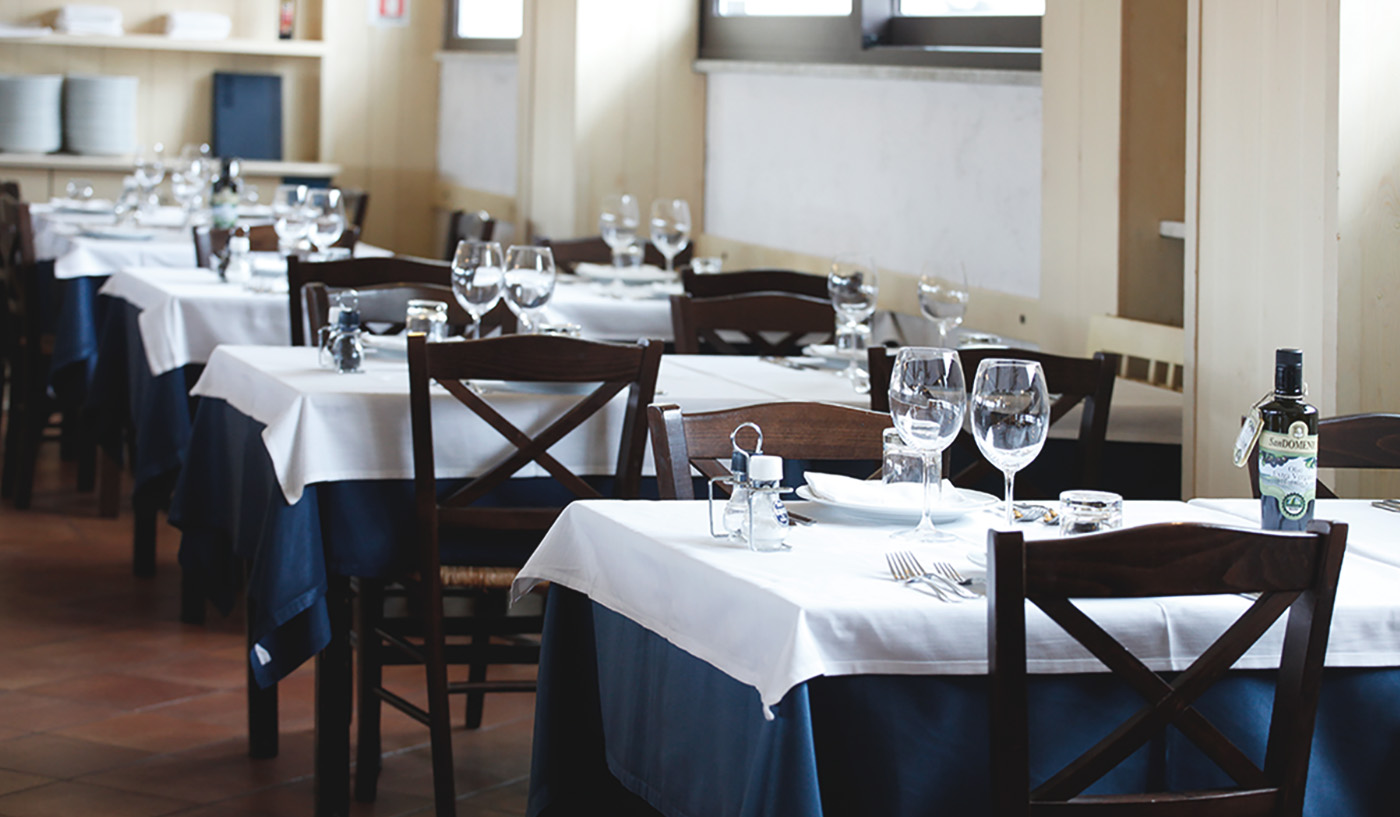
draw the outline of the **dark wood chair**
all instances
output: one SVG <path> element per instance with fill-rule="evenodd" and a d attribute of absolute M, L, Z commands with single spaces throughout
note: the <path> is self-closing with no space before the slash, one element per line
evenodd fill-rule
<path fill-rule="evenodd" d="M 579 262 L 612 265 L 612 250 L 601 237 L 596 236 L 563 240 L 542 238 L 535 239 L 538 245 L 551 247 L 557 269 L 561 272 L 573 274 Z M 646 241 L 643 246 L 643 263 L 665 268 L 665 258 L 655 246 Z M 674 263 L 677 269 L 688 264 L 693 255 L 693 243 L 689 245 L 675 256 Z"/>
<path fill-rule="evenodd" d="M 1319 468 L 1368 469 L 1400 469 L 1400 414 L 1364 413 L 1320 419 L 1318 425 L 1318 449 L 1317 464 Z M 1247 459 L 1253 496 L 1260 498 L 1257 454 L 1251 454 Z M 1318 481 L 1315 497 L 1329 499 L 1338 497 L 1328 486 Z"/>
<path fill-rule="evenodd" d="M 459 241 L 468 240 L 491 241 L 495 233 L 496 222 L 487 211 L 458 211 L 451 212 L 443 258 L 450 263 L 454 258 Z"/>
<path fill-rule="evenodd" d="M 380 329 L 379 334 L 395 334 L 403 330 L 408 300 L 421 299 L 442 301 L 448 305 L 449 334 L 460 334 L 471 322 L 471 317 L 456 300 L 450 287 L 436 284 L 388 283 L 357 288 L 362 327 L 368 331 Z M 304 284 L 302 291 L 303 324 L 309 340 L 317 337 L 321 328 L 327 325 L 332 296 L 340 289 L 333 289 L 321 281 Z M 513 334 L 516 330 L 516 317 L 502 301 L 482 317 L 482 338 L 496 333 Z"/>
<path fill-rule="evenodd" d="M 369 192 L 361 188 L 341 188 L 341 199 L 344 206 L 348 222 L 356 228 L 359 233 L 363 232 L 365 219 L 370 196 Z"/>
<path fill-rule="evenodd" d="M 826 277 L 783 269 L 760 269 L 701 275 L 687 267 L 680 272 L 684 292 L 692 297 L 705 298 L 759 292 L 776 292 L 801 295 L 822 299 L 829 298 Z"/>
<path fill-rule="evenodd" d="M 1307 535 L 1271 533 L 1195 524 L 1165 524 L 1066 539 L 1025 542 L 1021 531 L 989 532 L 988 629 L 993 814 L 1000 817 L 1035 815 L 1248 815 L 1257 817 L 1301 814 L 1327 639 L 1347 532 L 1346 524 L 1314 521 Z M 1029 771 L 1026 636 L 1028 599 L 1147 701 L 1139 711 L 1074 761 L 1032 789 Z M 1187 670 L 1164 677 L 1149 669 L 1070 600 L 1251 593 L 1262 594 Z M 1288 616 L 1263 769 L 1192 706 L 1285 612 Z M 1081 793 L 1144 744 L 1174 726 L 1235 782 L 1233 789 L 1090 796 Z"/>
<path fill-rule="evenodd" d="M 380 760 L 379 721 L 382 700 L 430 727 L 437 815 L 454 815 L 454 787 L 448 694 L 467 693 L 468 727 L 479 725 L 484 693 L 534 690 L 534 681 L 486 680 L 486 664 L 538 661 L 538 645 L 493 644 L 492 637 L 539 631 L 539 617 L 504 616 L 506 595 L 519 567 L 563 507 L 501 507 L 490 501 L 494 492 L 530 463 L 538 463 L 571 498 L 603 497 L 596 484 L 569 470 L 548 452 L 557 441 L 608 405 L 614 396 L 627 392 L 611 494 L 617 497 L 638 496 L 646 438 L 643 410 L 653 398 L 662 349 L 659 343 L 613 344 L 561 337 L 519 335 L 470 342 L 429 344 L 420 336 L 409 337 L 409 372 L 418 537 L 401 580 L 409 595 L 415 619 L 383 619 L 379 582 L 362 581 L 356 604 L 359 681 L 359 736 L 355 794 L 361 801 L 374 799 Z M 435 475 L 430 392 L 435 382 L 503 436 L 515 450 L 493 467 L 441 497 Z M 478 378 L 599 385 L 546 428 L 533 436 L 518 428 L 463 382 Z M 417 706 L 383 686 L 381 667 L 387 663 L 421 663 L 426 666 L 427 708 Z M 445 562 L 439 546 L 448 537 L 471 543 L 490 541 L 515 549 L 514 555 L 480 563 Z M 442 598 L 448 591 L 474 599 L 472 616 L 467 620 L 446 619 Z M 468 681 L 448 684 L 447 663 L 471 665 Z M 455 633 L 470 633 L 467 642 L 448 638 Z"/>
<path fill-rule="evenodd" d="M 1100 352 L 1089 358 L 1067 357 L 1019 349 L 963 349 L 959 355 L 969 390 L 980 361 L 990 358 L 1008 358 L 1037 361 L 1041 364 L 1051 396 L 1051 427 L 1076 406 L 1082 404 L 1077 449 L 1078 466 L 1074 484 L 1079 487 L 1095 488 L 1102 487 L 1104 448 L 1119 355 Z M 966 487 L 997 471 L 980 453 L 970 436 L 965 430 L 944 454 L 945 475 L 950 460 L 970 463 L 947 477 L 957 486 Z M 880 411 L 889 411 L 888 390 L 896 351 L 874 346 L 868 352 L 868 367 L 871 383 L 871 408 Z M 1037 496 L 1037 486 L 1033 480 L 1025 480 L 1018 474 L 1017 494 L 1024 496 Z M 1049 495 L 1042 489 L 1038 495 Z"/>
<path fill-rule="evenodd" d="M 230 229 L 214 229 L 207 226 L 197 226 L 192 228 L 196 254 L 196 266 L 209 269 L 211 259 L 223 253 L 227 245 Z M 248 227 L 250 252 L 278 252 L 279 242 L 273 225 L 261 224 Z M 348 226 L 341 237 L 333 246 L 353 250 L 358 241 L 359 231 L 358 226 Z"/>
<path fill-rule="evenodd" d="M 30 506 L 39 445 L 45 440 L 51 417 L 59 407 L 48 391 L 48 378 L 55 341 L 53 333 L 45 330 L 38 289 L 38 270 L 29 205 L 6 193 L 0 193 L 0 291 L 5 307 L 0 341 L 9 373 L 8 404 L 3 463 L 0 473 L 0 494 L 12 499 L 15 509 L 25 509 Z"/>
<path fill-rule="evenodd" d="M 396 257 L 371 257 L 322 262 L 310 262 L 292 256 L 288 261 L 289 304 L 291 345 L 306 345 L 310 337 L 307 326 L 308 316 L 303 309 L 302 289 L 309 283 L 321 283 L 331 290 L 349 288 L 362 289 L 378 285 L 399 283 L 416 284 L 431 284 L 449 288 L 451 284 L 451 268 L 449 264 L 431 260 Z"/>
<path fill-rule="evenodd" d="M 805 343 L 831 342 L 834 332 L 835 316 L 829 301 L 808 296 L 763 292 L 710 298 L 696 298 L 686 295 L 671 296 L 671 309 L 676 354 L 697 354 L 704 350 L 714 353 L 780 355 L 798 354 Z M 721 332 L 743 335 L 744 340 L 737 345 L 721 336 Z"/>
<path fill-rule="evenodd" d="M 647 412 L 660 496 L 664 499 L 695 499 L 692 466 L 707 478 L 727 475 L 732 446 L 730 436 L 736 427 L 746 422 L 756 423 L 763 431 L 763 453 L 781 456 L 787 460 L 880 461 L 883 455 L 882 432 L 893 424 L 889 414 L 834 404 L 803 402 L 784 402 L 753 405 L 732 409 L 684 414 L 676 404 L 651 405 Z"/>

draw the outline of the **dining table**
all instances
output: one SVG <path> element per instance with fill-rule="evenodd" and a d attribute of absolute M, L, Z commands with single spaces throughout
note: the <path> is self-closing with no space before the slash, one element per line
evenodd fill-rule
<path fill-rule="evenodd" d="M 569 506 L 519 573 L 515 596 L 548 581 L 527 814 L 626 813 L 640 801 L 664 815 L 918 815 L 987 813 L 991 801 L 987 682 L 987 606 L 982 595 L 988 531 L 1000 526 L 999 509 L 973 511 L 941 524 L 951 541 L 910 546 L 890 537 L 916 520 L 833 503 L 793 503 L 816 524 L 790 528 L 786 552 L 758 552 L 710 534 L 705 501 L 588 501 Z M 1394 808 L 1388 782 L 1400 737 L 1400 530 L 1389 511 L 1319 502 L 1318 516 L 1353 521 L 1330 634 L 1304 814 L 1382 815 Z M 1043 778 L 1068 763 L 1143 703 L 1038 610 L 1027 611 L 1032 778 Z M 1159 673 L 1182 671 L 1252 602 L 1228 595 L 1079 601 L 1081 609 Z M 1262 760 L 1283 626 L 1280 621 L 1199 701 L 1198 709 L 1257 761 Z M 1090 794 L 1232 785 L 1186 739 L 1170 730 L 1101 780 Z M 1242 500 L 1131 501 L 1124 502 L 1123 527 L 1183 521 L 1257 529 Z M 917 584 L 892 581 L 885 554 L 910 549 L 925 566 L 944 561 L 969 582 L 976 598 L 949 603 Z M 1034 522 L 1017 525 L 1030 540 L 1059 536 L 1058 528 Z"/>

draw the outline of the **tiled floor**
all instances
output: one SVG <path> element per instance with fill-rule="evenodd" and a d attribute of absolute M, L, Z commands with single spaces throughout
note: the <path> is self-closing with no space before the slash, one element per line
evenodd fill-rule
<path fill-rule="evenodd" d="M 212 611 L 205 627 L 178 624 L 177 531 L 161 526 L 159 576 L 138 580 L 130 574 L 130 512 L 113 521 L 95 517 L 95 497 L 75 494 L 71 469 L 57 462 L 56 446 L 45 445 L 32 509 L 21 513 L 0 504 L 0 817 L 150 817 L 154 815 L 305 817 L 311 814 L 312 674 L 308 664 L 281 685 L 281 752 L 276 759 L 254 760 L 246 756 L 242 619 L 224 618 Z M 470 732 L 458 727 L 455 740 L 460 817 L 494 817 L 524 814 L 533 712 L 533 695 L 488 696 L 484 727 Z M 384 718 L 385 757 L 378 803 L 354 805 L 356 815 L 414 815 L 431 813 L 431 778 L 426 729 L 386 707 Z M 400 668 L 405 690 L 422 688 L 411 668 Z"/>

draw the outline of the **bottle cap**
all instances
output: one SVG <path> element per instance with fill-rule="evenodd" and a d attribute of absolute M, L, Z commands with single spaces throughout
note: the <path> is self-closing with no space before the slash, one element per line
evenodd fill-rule
<path fill-rule="evenodd" d="M 783 475 L 783 460 L 780 456 L 768 455 L 755 455 L 749 458 L 749 477 L 754 482 L 780 482 Z"/>
<path fill-rule="evenodd" d="M 1276 349 L 1275 372 L 1275 392 L 1279 394 L 1292 395 L 1299 395 L 1303 394 L 1302 369 L 1302 353 L 1301 349 L 1285 348 Z"/>

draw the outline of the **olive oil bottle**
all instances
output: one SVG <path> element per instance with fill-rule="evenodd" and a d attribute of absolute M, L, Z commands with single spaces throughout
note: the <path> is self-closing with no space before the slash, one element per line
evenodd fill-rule
<path fill-rule="evenodd" d="M 1297 349 L 1278 349 L 1276 353 L 1274 398 L 1260 407 L 1261 432 L 1258 443 L 1258 462 L 1262 525 L 1265 530 L 1304 530 L 1313 517 L 1316 497 L 1318 410 L 1305 402 L 1302 374 L 1302 351 Z"/>

